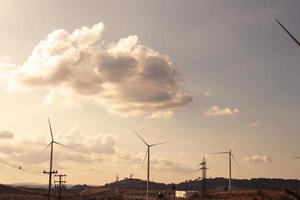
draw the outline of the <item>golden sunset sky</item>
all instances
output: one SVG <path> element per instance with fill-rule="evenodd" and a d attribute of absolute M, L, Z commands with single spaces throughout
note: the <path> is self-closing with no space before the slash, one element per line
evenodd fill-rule
<path fill-rule="evenodd" d="M 169 141 L 168 144 L 154 147 L 151 152 L 151 180 L 163 182 L 177 182 L 196 178 L 201 175 L 194 172 L 204 155 L 210 152 L 227 151 L 235 140 L 232 151 L 242 168 L 233 167 L 233 178 L 270 177 L 299 178 L 300 161 L 291 157 L 300 155 L 299 143 L 300 61 L 300 50 L 276 22 L 276 17 L 300 40 L 299 12 L 300 2 L 295 0 L 224 0 L 154 0 L 150 1 L 94 0 L 28 0 L 24 1 L 0 0 L 0 148 L 0 183 L 46 183 L 48 177 L 41 172 L 48 169 L 49 149 L 39 154 L 50 141 L 47 117 L 51 119 L 55 140 L 70 147 L 55 146 L 54 169 L 68 175 L 67 180 L 70 184 L 84 183 L 98 185 L 114 180 L 117 172 L 120 178 L 128 177 L 133 172 L 135 178 L 146 179 L 146 166 L 142 164 L 146 148 L 135 134 L 135 129 L 150 143 Z M 209 177 L 228 177 L 228 157 L 208 155 Z M 18 166 L 22 166 L 24 170 L 17 170 Z"/>

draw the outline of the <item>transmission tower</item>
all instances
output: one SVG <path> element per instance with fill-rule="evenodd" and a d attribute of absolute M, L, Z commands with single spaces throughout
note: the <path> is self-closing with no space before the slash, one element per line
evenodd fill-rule
<path fill-rule="evenodd" d="M 201 187 L 202 185 L 201 189 L 202 193 L 202 198 L 205 199 L 206 197 L 206 180 L 207 170 L 210 168 L 207 168 L 207 163 L 204 155 L 203 158 L 203 159 L 201 163 L 200 164 L 200 169 L 198 169 L 202 171 L 202 182 Z"/>

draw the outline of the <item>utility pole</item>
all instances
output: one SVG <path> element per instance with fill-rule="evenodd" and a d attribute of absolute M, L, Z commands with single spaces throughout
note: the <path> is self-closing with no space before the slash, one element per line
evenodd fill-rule
<path fill-rule="evenodd" d="M 230 149 L 229 154 L 229 188 L 228 189 L 230 193 L 232 190 L 232 173 L 231 164 L 231 160 L 232 154 Z"/>
<path fill-rule="evenodd" d="M 54 181 L 55 187 L 56 189 L 57 187 L 59 191 L 58 196 L 58 200 L 61 200 L 61 195 L 63 187 L 64 188 L 66 188 L 66 181 L 61 179 L 64 177 L 66 177 L 66 175 L 64 174 L 60 174 L 56 175 L 58 174 L 54 175 L 54 176 L 59 178 L 59 179 L 58 181 Z"/>
<path fill-rule="evenodd" d="M 143 180 L 140 180 L 140 197 L 144 196 L 143 195 L 143 191 L 142 193 L 143 187 L 142 189 L 143 184 L 142 186 L 143 182 Z"/>
<path fill-rule="evenodd" d="M 56 174 L 58 173 L 57 170 L 52 170 L 52 163 L 51 161 L 50 167 L 50 171 L 45 171 L 44 169 L 43 173 L 45 174 L 49 174 L 49 178 L 48 189 L 48 200 L 50 200 L 51 196 L 51 192 L 52 178 L 52 174 Z M 53 152 L 52 150 L 51 152 Z"/>
<path fill-rule="evenodd" d="M 129 199 L 131 199 L 132 191 L 132 181 L 133 173 L 131 173 L 129 177 L 130 177 L 130 186 Z"/>
<path fill-rule="evenodd" d="M 118 197 L 118 185 L 119 179 L 118 174 L 116 174 L 116 178 L 115 189 L 115 194 L 117 200 Z"/>
<path fill-rule="evenodd" d="M 150 197 L 152 195 L 153 197 L 154 191 L 154 179 L 152 179 L 150 185 L 151 183 L 150 187 L 151 185 L 150 190 Z"/>
<path fill-rule="evenodd" d="M 205 157 L 204 155 L 203 160 L 200 164 L 200 169 L 202 172 L 202 198 L 205 199 L 206 197 L 206 178 L 207 172 L 206 174 L 208 168 L 207 167 L 207 163 Z"/>

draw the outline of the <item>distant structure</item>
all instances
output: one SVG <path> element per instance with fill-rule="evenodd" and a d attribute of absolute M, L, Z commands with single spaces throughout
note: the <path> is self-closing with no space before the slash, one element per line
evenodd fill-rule
<path fill-rule="evenodd" d="M 207 168 L 207 163 L 204 155 L 203 158 L 203 159 L 201 163 L 199 164 L 200 166 L 199 170 L 203 171 L 202 172 L 202 182 L 201 187 L 202 185 L 201 189 L 202 197 L 204 200 L 206 197 L 206 184 L 207 170 L 210 168 Z"/>
<path fill-rule="evenodd" d="M 149 188 L 150 172 L 150 149 L 151 147 L 163 144 L 167 143 L 166 142 L 153 144 L 148 144 L 135 130 L 136 135 L 140 138 L 147 147 L 146 153 L 144 158 L 143 163 L 145 162 L 146 156 L 147 158 L 147 181 L 146 196 L 146 200 L 150 199 L 149 198 Z"/>
<path fill-rule="evenodd" d="M 66 146 L 62 144 L 55 141 L 53 135 L 52 129 L 49 117 L 48 120 L 48 121 L 51 137 L 51 142 L 40 152 L 42 153 L 44 151 L 50 146 L 51 150 L 50 151 L 50 161 L 49 170 L 48 172 L 44 170 L 44 172 L 42 173 L 49 174 L 48 191 L 48 200 L 50 200 L 51 196 L 51 192 L 52 178 L 52 174 L 56 174 L 57 172 L 58 171 L 53 171 L 53 150 L 54 144 L 60 145 L 62 146 Z"/>
<path fill-rule="evenodd" d="M 118 197 L 118 187 L 119 177 L 117 172 L 116 177 L 115 190 L 115 194 L 117 200 Z"/>
<path fill-rule="evenodd" d="M 130 186 L 129 195 L 129 199 L 131 199 L 132 193 L 132 180 L 133 174 L 132 172 L 129 176 Z"/>
<path fill-rule="evenodd" d="M 231 192 L 232 190 L 232 158 L 238 167 L 239 167 L 239 165 L 237 161 L 232 153 L 232 149 L 235 143 L 237 138 L 236 137 L 229 149 L 229 151 L 222 152 L 210 153 L 211 154 L 228 154 L 229 164 L 229 174 L 228 187 L 228 191 Z"/>
<path fill-rule="evenodd" d="M 276 21 L 283 29 L 294 41 L 297 45 L 299 48 L 300 46 L 300 42 L 286 29 L 278 19 L 276 19 Z"/>
<path fill-rule="evenodd" d="M 186 199 L 191 199 L 194 195 L 198 195 L 199 193 L 200 192 L 191 190 L 183 191 L 177 191 L 176 189 L 175 194 L 175 198 Z"/>
<path fill-rule="evenodd" d="M 55 186 L 54 187 L 58 189 L 59 193 L 58 191 L 58 200 L 61 200 L 61 197 L 62 189 L 66 189 L 66 181 L 61 179 L 64 177 L 66 177 L 66 175 L 64 174 L 56 174 L 53 176 L 58 177 L 58 181 L 54 181 Z"/>

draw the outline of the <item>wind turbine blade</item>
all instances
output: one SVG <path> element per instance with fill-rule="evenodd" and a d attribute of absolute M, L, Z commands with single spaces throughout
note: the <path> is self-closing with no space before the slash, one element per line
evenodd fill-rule
<path fill-rule="evenodd" d="M 48 122 L 51 135 L 52 142 L 54 140 L 53 137 L 52 129 L 49 117 L 48 120 Z"/>
<path fill-rule="evenodd" d="M 52 142 L 51 142 L 38 154 L 38 158 L 39 157 L 52 143 Z"/>
<path fill-rule="evenodd" d="M 140 136 L 138 132 L 134 130 L 134 131 L 139 138 L 148 146 L 149 146 L 147 142 Z"/>
<path fill-rule="evenodd" d="M 55 141 L 52 142 L 58 145 L 60 145 L 65 147 L 70 148 L 70 147 Z"/>
<path fill-rule="evenodd" d="M 215 154 L 228 154 L 230 152 L 215 152 L 213 153 L 208 153 L 212 155 Z"/>
<path fill-rule="evenodd" d="M 241 168 L 238 162 L 234 156 L 233 155 L 232 153 L 231 156 L 233 159 L 236 165 L 240 168 Z"/>
<path fill-rule="evenodd" d="M 277 18 L 276 20 L 277 22 L 285 31 L 294 41 L 300 48 L 300 42 L 286 29 Z"/>
<path fill-rule="evenodd" d="M 236 136 L 233 141 L 229 149 L 230 150 L 233 148 L 237 141 L 238 137 L 239 136 Z"/>
<path fill-rule="evenodd" d="M 162 143 L 157 143 L 149 145 L 149 146 L 153 147 L 151 146 L 155 146 L 169 143 L 170 142 L 160 142 Z"/>
<path fill-rule="evenodd" d="M 147 149 L 143 160 L 142 165 L 145 163 L 146 158 L 148 154 L 148 150 Z"/>

